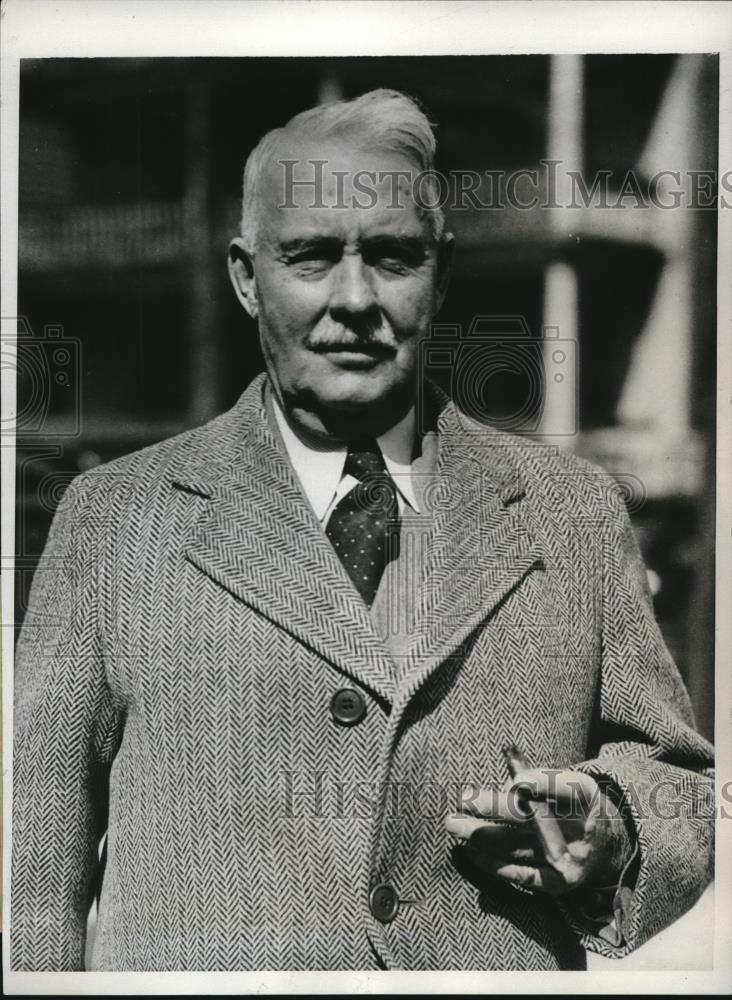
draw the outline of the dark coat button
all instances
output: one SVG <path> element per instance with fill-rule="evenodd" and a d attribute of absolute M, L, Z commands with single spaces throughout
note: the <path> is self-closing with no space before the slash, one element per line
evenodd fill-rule
<path fill-rule="evenodd" d="M 341 725 L 352 726 L 357 724 L 366 716 L 366 703 L 360 692 L 352 689 L 338 689 L 331 698 L 330 709 L 334 720 Z"/>
<path fill-rule="evenodd" d="M 387 923 L 393 920 L 397 914 L 399 906 L 399 902 L 397 894 L 395 890 L 391 885 L 385 884 L 378 884 L 371 889 L 369 896 L 369 902 L 371 913 L 376 919 L 382 923 Z"/>

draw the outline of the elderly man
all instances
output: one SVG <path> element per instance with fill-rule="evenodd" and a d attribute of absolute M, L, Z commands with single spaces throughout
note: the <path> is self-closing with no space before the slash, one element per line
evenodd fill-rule
<path fill-rule="evenodd" d="M 622 957 L 694 903 L 710 877 L 713 843 L 711 748 L 695 731 L 687 696 L 657 628 L 636 542 L 610 479 L 587 463 L 475 423 L 419 374 L 419 347 L 445 294 L 452 245 L 439 210 L 417 197 L 413 179 L 433 167 L 434 137 L 416 103 L 393 91 L 374 91 L 355 100 L 314 108 L 264 137 L 245 167 L 242 236 L 232 241 L 228 266 L 238 298 L 258 324 L 267 371 L 252 382 L 234 408 L 209 424 L 78 477 L 61 502 L 37 576 L 16 659 L 11 961 L 15 969 L 82 969 L 87 913 L 96 888 L 100 898 L 92 964 L 95 969 L 572 969 L 584 967 L 584 948 Z M 504 749 L 514 743 L 524 751 L 510 774 Z M 106 831 L 104 878 L 98 845 Z"/>

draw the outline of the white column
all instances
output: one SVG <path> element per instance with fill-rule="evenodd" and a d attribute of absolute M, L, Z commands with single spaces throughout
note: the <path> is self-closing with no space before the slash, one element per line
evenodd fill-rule
<path fill-rule="evenodd" d="M 561 260 L 549 264 L 546 270 L 543 320 L 544 336 L 543 354 L 545 378 L 544 406 L 539 430 L 545 440 L 564 448 L 572 448 L 576 443 L 578 408 L 578 386 L 576 376 L 579 362 L 578 287 L 576 272 Z M 566 171 L 582 169 L 583 61 L 581 54 L 551 56 L 548 119 L 548 159 L 559 161 L 557 172 L 556 204 L 561 207 L 548 209 L 551 213 L 551 232 L 558 237 L 567 236 L 571 221 L 564 207 L 571 201 L 571 180 Z"/>

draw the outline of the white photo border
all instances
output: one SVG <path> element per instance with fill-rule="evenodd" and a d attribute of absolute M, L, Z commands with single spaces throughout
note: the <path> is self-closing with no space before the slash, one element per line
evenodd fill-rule
<path fill-rule="evenodd" d="M 460 2 L 330 2 L 295 0 L 89 0 L 2 0 L 0 24 L 2 28 L 2 231 L 2 317 L 17 316 L 19 63 L 22 58 L 211 56 L 216 57 L 584 53 L 719 53 L 720 83 L 719 171 L 732 168 L 732 5 L 720 2 L 566 2 L 558 0 Z M 8 930 L 11 835 L 13 590 L 14 514 L 14 446 L 2 445 L 2 460 L 3 866 L 3 956 L 7 994 L 97 995 L 101 994 L 176 995 L 200 994 L 481 993 L 728 994 L 732 989 L 732 895 L 724 889 L 732 885 L 732 823 L 717 823 L 714 969 L 708 972 L 381 972 L 10 972 Z M 718 761 L 717 790 L 732 777 L 732 674 L 727 666 L 732 658 L 732 371 L 732 211 L 719 211 L 718 222 L 716 622 L 716 726 Z M 16 392 L 12 365 L 2 369 L 2 421 L 13 420 Z"/>

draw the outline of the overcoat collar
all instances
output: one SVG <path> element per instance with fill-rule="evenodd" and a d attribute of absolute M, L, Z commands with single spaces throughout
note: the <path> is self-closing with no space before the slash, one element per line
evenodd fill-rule
<path fill-rule="evenodd" d="M 281 627 L 389 705 L 407 700 L 433 669 L 447 657 L 542 558 L 520 509 L 524 493 L 519 467 L 503 436 L 467 419 L 434 384 L 426 384 L 422 413 L 435 425 L 438 438 L 437 470 L 430 489 L 422 491 L 431 508 L 431 555 L 420 597 L 415 627 L 397 690 L 395 666 L 372 624 L 371 616 L 323 532 L 269 426 L 264 407 L 265 375 L 258 375 L 230 411 L 194 433 L 194 446 L 171 476 L 177 488 L 206 497 L 210 501 L 185 549 L 186 557 L 213 580 Z"/>

